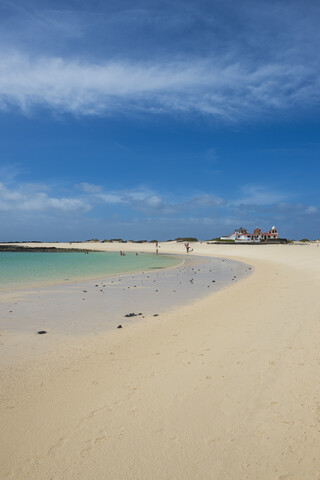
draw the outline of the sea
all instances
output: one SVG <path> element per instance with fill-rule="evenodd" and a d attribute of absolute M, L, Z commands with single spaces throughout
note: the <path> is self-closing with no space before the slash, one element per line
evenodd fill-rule
<path fill-rule="evenodd" d="M 126 273 L 167 268 L 176 266 L 181 263 L 181 259 L 175 256 L 165 255 L 127 253 L 123 256 L 113 252 L 90 252 L 87 254 L 83 252 L 0 252 L 0 288 L 19 286 L 30 286 L 40 284 L 74 281 Z"/>

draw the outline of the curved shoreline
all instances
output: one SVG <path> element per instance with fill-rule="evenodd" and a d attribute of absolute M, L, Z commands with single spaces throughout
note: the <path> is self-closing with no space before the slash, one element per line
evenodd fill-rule
<path fill-rule="evenodd" d="M 268 480 L 284 478 L 314 480 L 320 470 L 318 421 L 319 377 L 319 310 L 320 251 L 314 246 L 262 246 L 258 249 L 199 245 L 194 248 L 195 253 L 235 258 L 254 266 L 254 273 L 242 281 L 211 295 L 162 315 L 151 322 L 140 322 L 128 328 L 89 338 L 79 338 L 72 351 L 57 349 L 47 354 L 44 362 L 9 372 L 2 382 L 4 390 L 1 406 L 3 414 L 2 458 L 3 472 L 20 479 L 57 477 L 66 480 L 109 477 L 121 480 L 136 478 L 143 480 L 171 478 L 189 480 L 196 478 L 227 480 L 239 478 Z"/>
<path fill-rule="evenodd" d="M 240 262 L 201 256 L 188 257 L 182 254 L 181 263 L 175 266 L 90 278 L 84 280 L 80 279 L 37 286 L 32 285 L 6 289 L 0 292 L 0 309 L 2 340 L 2 348 L 0 358 L 0 366 L 15 360 L 26 360 L 30 355 L 35 356 L 51 348 L 53 343 L 63 345 L 64 341 L 68 342 L 71 336 L 95 335 L 109 332 L 118 326 L 127 327 L 145 318 L 154 322 L 154 316 L 162 315 L 183 305 L 188 305 L 204 297 L 244 278 L 251 272 L 251 267 Z M 34 333 L 41 330 L 48 334 L 45 342 Z M 130 318 L 125 317 L 132 313 Z M 16 348 L 11 348 L 14 343 Z"/>

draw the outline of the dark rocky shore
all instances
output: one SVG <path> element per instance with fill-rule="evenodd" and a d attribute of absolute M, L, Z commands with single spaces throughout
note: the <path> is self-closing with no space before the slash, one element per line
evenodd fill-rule
<path fill-rule="evenodd" d="M 55 252 L 78 252 L 86 253 L 89 251 L 86 249 L 64 248 L 50 247 L 31 247 L 15 245 L 0 245 L 0 252 Z M 97 251 L 99 250 L 90 250 L 90 252 Z"/>

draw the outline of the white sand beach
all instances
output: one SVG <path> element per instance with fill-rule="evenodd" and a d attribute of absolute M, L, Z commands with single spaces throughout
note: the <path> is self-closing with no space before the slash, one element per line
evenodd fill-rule
<path fill-rule="evenodd" d="M 320 249 L 315 245 L 209 245 L 205 243 L 194 243 L 192 255 L 222 257 L 241 261 L 253 267 L 253 273 L 244 279 L 186 305 L 171 309 L 157 317 L 98 335 L 72 337 L 62 345 L 42 351 L 35 349 L 32 358 L 1 368 L 1 417 L 0 478 L 43 480 L 103 479 L 122 480 L 174 480 L 215 479 L 312 480 L 320 478 L 320 349 Z M 72 244 L 81 248 L 95 248 L 117 251 L 155 251 L 152 244 L 89 244 Z M 183 244 L 160 242 L 160 253 L 186 253 Z M 40 339 L 50 343 L 49 335 Z"/>

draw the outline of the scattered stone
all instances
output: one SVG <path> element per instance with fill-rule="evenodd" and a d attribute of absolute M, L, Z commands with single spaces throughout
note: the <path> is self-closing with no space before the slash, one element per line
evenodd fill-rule
<path fill-rule="evenodd" d="M 117 329 L 119 329 L 123 328 L 121 324 L 117 326 Z"/>
<path fill-rule="evenodd" d="M 155 314 L 152 316 L 157 317 L 159 316 L 159 314 Z"/>
<path fill-rule="evenodd" d="M 82 291 L 85 293 L 87 293 L 87 291 L 85 290 Z"/>
<path fill-rule="evenodd" d="M 140 312 L 139 314 L 138 312 L 138 316 L 140 316 L 144 314 Z"/>
<path fill-rule="evenodd" d="M 46 334 L 47 332 L 43 330 L 41 330 L 36 333 L 41 335 L 42 334 Z"/>
<path fill-rule="evenodd" d="M 217 281 L 213 280 L 212 279 L 212 283 L 215 283 Z"/>
<path fill-rule="evenodd" d="M 137 316 L 137 314 L 135 313 L 130 313 L 123 315 L 128 318 Z"/>

